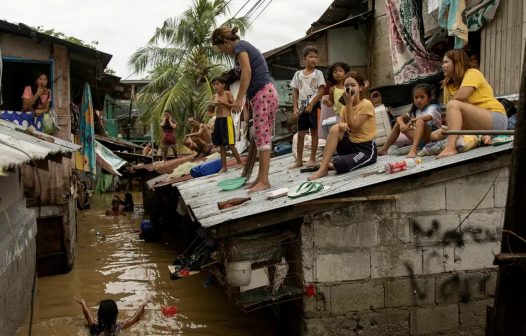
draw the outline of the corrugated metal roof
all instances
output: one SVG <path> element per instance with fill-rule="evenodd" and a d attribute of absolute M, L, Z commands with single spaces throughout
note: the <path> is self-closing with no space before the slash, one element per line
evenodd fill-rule
<path fill-rule="evenodd" d="M 80 146 L 46 134 L 35 132 L 36 136 L 25 133 L 23 128 L 12 123 L 0 120 L 0 167 L 4 168 L 19 165 L 28 162 L 32 159 L 38 160 L 43 159 L 52 154 L 73 152 L 79 150 Z"/>
<path fill-rule="evenodd" d="M 227 192 L 219 189 L 216 184 L 221 180 L 241 176 L 241 169 L 230 170 L 225 174 L 216 174 L 175 184 L 179 191 L 185 203 L 191 210 L 196 220 L 204 227 L 209 228 L 223 223 L 257 214 L 269 212 L 296 204 L 337 194 L 401 178 L 410 175 L 452 165 L 491 154 L 509 150 L 513 144 L 506 144 L 502 146 L 477 148 L 466 153 L 461 153 L 451 157 L 441 159 L 437 159 L 433 156 L 423 158 L 423 163 L 415 168 L 390 175 L 374 173 L 388 162 L 399 161 L 405 157 L 391 155 L 379 157 L 376 164 L 349 173 L 336 175 L 332 173 L 318 181 L 323 183 L 326 189 L 314 194 L 294 199 L 283 197 L 272 200 L 266 200 L 267 191 L 250 194 L 251 200 L 241 205 L 218 211 L 217 202 L 239 197 L 247 197 L 247 192 L 242 189 Z M 271 162 L 269 177 L 274 189 L 286 187 L 293 189 L 306 180 L 311 173 L 300 173 L 298 169 L 290 170 L 286 168 L 294 161 L 290 155 L 273 158 Z M 258 171 L 256 166 L 254 172 Z"/>

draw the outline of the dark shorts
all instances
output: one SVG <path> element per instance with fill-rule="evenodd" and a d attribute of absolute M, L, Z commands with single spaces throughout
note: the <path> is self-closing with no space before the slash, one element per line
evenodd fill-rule
<path fill-rule="evenodd" d="M 167 132 L 163 134 L 162 140 L 162 144 L 165 145 L 169 146 L 174 145 L 176 144 L 176 140 L 175 136 L 173 132 Z"/>
<path fill-rule="evenodd" d="M 231 117 L 219 117 L 215 119 L 214 130 L 212 134 L 212 140 L 213 144 L 217 146 L 221 146 L 234 145 L 235 143 L 235 134 L 233 121 Z"/>
<path fill-rule="evenodd" d="M 318 127 L 318 109 L 320 109 L 320 103 L 316 103 L 318 104 L 315 104 L 310 113 L 304 112 L 299 115 L 298 122 L 298 131 L 306 131 L 310 129 L 317 129 Z"/>
<path fill-rule="evenodd" d="M 337 151 L 338 155 L 331 159 L 337 173 L 344 173 L 376 163 L 377 159 L 377 149 L 374 141 L 370 141 L 362 143 L 353 143 L 349 138 L 348 134 L 346 132 L 337 146 Z"/>

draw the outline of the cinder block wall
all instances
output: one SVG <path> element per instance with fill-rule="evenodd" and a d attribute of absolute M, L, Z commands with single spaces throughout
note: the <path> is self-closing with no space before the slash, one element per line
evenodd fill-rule
<path fill-rule="evenodd" d="M 494 254 L 500 253 L 500 242 L 508 180 L 508 168 L 504 167 L 486 172 L 400 193 L 397 201 L 366 202 L 349 204 L 335 210 L 307 216 L 302 229 L 302 259 L 305 282 L 316 284 L 317 296 L 304 299 L 303 335 L 373 335 L 377 336 L 414 335 L 484 335 L 486 305 L 492 305 L 496 279 L 496 269 L 493 265 Z"/>

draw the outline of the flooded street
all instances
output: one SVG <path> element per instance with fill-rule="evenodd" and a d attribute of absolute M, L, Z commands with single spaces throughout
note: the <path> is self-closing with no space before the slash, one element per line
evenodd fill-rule
<path fill-rule="evenodd" d="M 149 298 L 154 302 L 149 304 L 141 320 L 124 333 L 124 335 L 274 335 L 273 323 L 268 313 L 261 311 L 249 314 L 242 313 L 219 288 L 213 287 L 206 288 L 202 282 L 208 277 L 208 273 L 204 272 L 174 281 L 170 279 L 168 268 L 175 258 L 186 247 L 165 243 L 148 243 L 138 239 L 140 218 L 136 214 L 117 217 L 108 217 L 103 214 L 110 204 L 112 195 L 108 194 L 91 200 L 92 210 L 78 211 L 78 237 L 74 267 L 68 274 L 44 277 L 37 279 L 38 294 L 35 303 L 32 335 L 88 335 L 86 324 L 79 305 L 72 298 L 76 296 L 84 299 L 96 320 L 98 303 L 101 299 L 108 298 L 116 300 L 119 310 L 119 320 L 130 317 L 142 302 Z M 165 317 L 160 310 L 165 306 L 176 306 L 178 314 L 172 317 Z M 28 328 L 24 326 L 17 335 L 28 335 Z M 135 202 L 141 204 L 140 193 L 134 193 Z"/>

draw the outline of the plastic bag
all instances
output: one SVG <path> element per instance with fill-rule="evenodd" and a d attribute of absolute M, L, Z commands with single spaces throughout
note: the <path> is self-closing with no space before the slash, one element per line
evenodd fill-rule
<path fill-rule="evenodd" d="M 51 108 L 48 112 L 43 115 L 42 130 L 44 133 L 52 135 L 53 134 L 61 128 L 58 125 L 56 112 L 52 109 Z"/>

